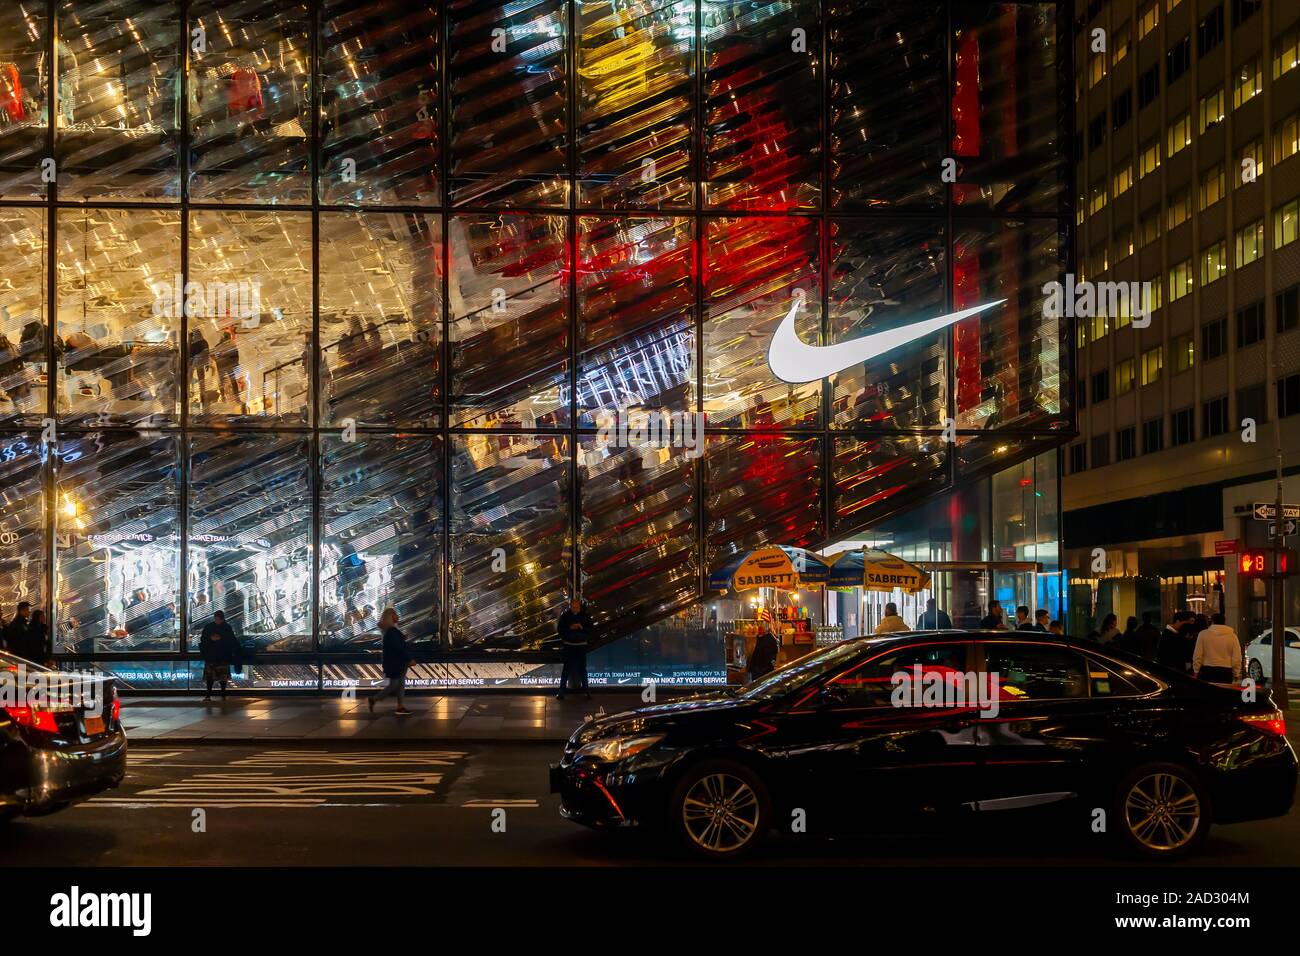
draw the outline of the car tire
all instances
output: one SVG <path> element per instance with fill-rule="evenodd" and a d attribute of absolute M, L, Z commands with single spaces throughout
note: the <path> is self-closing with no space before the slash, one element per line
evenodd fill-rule
<path fill-rule="evenodd" d="M 677 782 L 670 797 L 668 812 L 669 825 L 687 851 L 699 858 L 718 861 L 739 859 L 753 852 L 765 839 L 771 826 L 772 814 L 770 796 L 760 777 L 742 763 L 726 760 L 709 760 L 689 767 Z"/>
<path fill-rule="evenodd" d="M 1262 666 L 1257 659 L 1252 658 L 1249 663 L 1248 670 L 1249 677 L 1257 683 L 1255 684 L 1260 684 L 1263 680 L 1263 673 Z"/>
<path fill-rule="evenodd" d="M 1148 860 L 1170 860 L 1183 857 L 1196 850 L 1207 836 L 1211 825 L 1210 805 L 1205 790 L 1193 772 L 1179 764 L 1162 762 L 1142 765 L 1125 776 L 1117 786 L 1113 815 L 1120 838 L 1126 849 Z"/>

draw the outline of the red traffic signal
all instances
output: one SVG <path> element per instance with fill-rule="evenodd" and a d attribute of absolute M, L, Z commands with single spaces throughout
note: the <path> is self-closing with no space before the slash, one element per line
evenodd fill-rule
<path fill-rule="evenodd" d="M 1284 549 L 1278 552 L 1271 548 L 1249 548 L 1241 551 L 1236 557 L 1239 574 L 1247 576 L 1286 576 L 1295 575 L 1297 567 L 1294 549 Z M 1275 560 L 1277 565 L 1275 570 Z"/>

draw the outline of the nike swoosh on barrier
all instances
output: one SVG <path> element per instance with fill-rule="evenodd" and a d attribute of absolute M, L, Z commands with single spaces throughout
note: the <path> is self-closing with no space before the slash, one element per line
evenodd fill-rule
<path fill-rule="evenodd" d="M 795 329 L 795 316 L 801 303 L 796 301 L 773 334 L 768 351 L 768 364 L 773 374 L 782 381 L 792 384 L 802 384 L 816 381 L 864 362 L 1004 303 L 1003 299 L 897 328 L 877 332 L 849 341 L 821 347 L 808 345 L 799 338 Z"/>

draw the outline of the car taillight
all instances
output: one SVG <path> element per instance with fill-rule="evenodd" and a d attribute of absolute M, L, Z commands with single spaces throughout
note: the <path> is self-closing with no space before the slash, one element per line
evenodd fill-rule
<path fill-rule="evenodd" d="M 35 730 L 48 733 L 58 733 L 59 729 L 53 712 L 37 708 L 25 706 L 21 707 L 7 707 L 3 709 L 19 725 L 29 727 Z"/>
<path fill-rule="evenodd" d="M 120 698 L 115 696 L 112 703 L 111 713 L 113 722 L 120 722 L 121 703 Z"/>
<path fill-rule="evenodd" d="M 1243 715 L 1237 718 L 1243 722 L 1264 732 L 1277 737 L 1285 737 L 1286 733 L 1285 721 L 1283 715 L 1280 711 L 1276 710 L 1269 714 Z"/>

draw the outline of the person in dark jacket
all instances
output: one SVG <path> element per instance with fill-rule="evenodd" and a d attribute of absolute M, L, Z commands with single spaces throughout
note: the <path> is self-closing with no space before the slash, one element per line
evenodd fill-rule
<path fill-rule="evenodd" d="M 1189 669 L 1192 654 L 1194 650 L 1194 642 L 1187 636 L 1195 616 L 1189 611 L 1176 611 L 1170 622 L 1160 634 L 1157 642 L 1156 661 L 1165 666 L 1185 672 Z"/>
<path fill-rule="evenodd" d="M 29 602 L 24 601 L 17 604 L 15 615 L 5 626 L 3 630 L 3 647 L 14 653 L 18 653 L 17 647 L 25 646 L 25 634 L 30 625 L 31 607 Z"/>
<path fill-rule="evenodd" d="M 369 710 L 373 713 L 376 702 L 387 696 L 395 696 L 397 700 L 395 716 L 407 716 L 411 713 L 404 705 L 406 673 L 412 658 L 405 636 L 398 627 L 399 617 L 395 609 L 388 607 L 381 613 L 379 623 L 383 635 L 382 652 L 382 670 L 388 682 L 386 687 L 368 699 Z"/>
<path fill-rule="evenodd" d="M 1134 631 L 1127 644 L 1122 645 L 1127 649 L 1149 660 L 1155 660 L 1157 656 L 1160 637 L 1160 630 L 1154 621 L 1155 613 L 1151 611 L 1143 611 L 1142 616 L 1142 622 Z"/>
<path fill-rule="evenodd" d="M 210 622 L 202 630 L 199 643 L 200 655 L 204 663 L 203 677 L 206 687 L 205 700 L 210 700 L 214 683 L 220 683 L 222 699 L 226 698 L 232 669 L 241 669 L 241 648 L 232 628 L 226 621 L 223 612 L 217 611 Z"/>
<path fill-rule="evenodd" d="M 988 613 L 979 621 L 979 627 L 983 629 L 1006 630 L 1007 626 L 1004 617 L 1004 612 L 998 600 L 995 599 L 990 602 Z"/>
<path fill-rule="evenodd" d="M 777 657 L 779 652 L 779 642 L 770 624 L 758 635 L 753 652 L 749 655 L 748 668 L 751 682 L 758 680 L 775 669 Z"/>
<path fill-rule="evenodd" d="M 45 611 L 41 609 L 33 609 L 26 630 L 7 647 L 11 653 L 35 664 L 46 665 L 52 661 L 48 642 L 49 630 L 45 620 Z"/>
<path fill-rule="evenodd" d="M 952 629 L 951 617 L 942 609 L 938 609 L 935 599 L 931 598 L 927 600 L 925 609 L 918 619 L 917 626 L 918 630 Z"/>
<path fill-rule="evenodd" d="M 557 624 L 557 633 L 562 643 L 563 662 L 559 690 L 555 699 L 563 700 L 572 677 L 580 685 L 583 693 L 590 699 L 586 661 L 586 657 L 594 627 L 591 617 L 581 599 L 574 597 L 561 615 Z"/>

